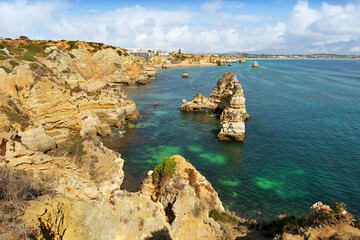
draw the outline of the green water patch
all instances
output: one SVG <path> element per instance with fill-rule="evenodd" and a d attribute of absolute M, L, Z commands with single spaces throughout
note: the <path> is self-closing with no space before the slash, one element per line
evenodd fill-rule
<path fill-rule="evenodd" d="M 155 110 L 151 113 L 153 114 L 157 117 L 159 117 L 169 115 L 169 112 L 164 110 Z"/>
<path fill-rule="evenodd" d="M 255 185 L 264 190 L 270 190 L 275 192 L 280 198 L 285 199 L 291 199 L 299 197 L 302 197 L 306 195 L 306 193 L 304 190 L 300 189 L 298 185 L 292 180 L 297 179 L 304 177 L 305 173 L 303 170 L 296 170 L 291 172 L 277 175 L 277 176 L 272 178 L 268 177 L 255 177 L 254 182 L 255 180 Z"/>
<path fill-rule="evenodd" d="M 226 160 L 224 156 L 218 154 L 210 153 L 203 153 L 199 155 L 199 157 L 205 160 L 210 163 L 222 165 L 226 163 Z"/>
<path fill-rule="evenodd" d="M 151 164 L 160 164 L 163 160 L 166 157 L 170 157 L 174 155 L 181 155 L 181 152 L 180 147 L 175 146 L 171 146 L 161 145 L 162 146 L 154 147 L 147 147 L 145 151 L 148 157 L 146 161 L 147 162 Z"/>
<path fill-rule="evenodd" d="M 237 180 L 219 180 L 219 183 L 225 186 L 232 187 L 236 187 L 242 184 L 241 183 L 241 182 Z"/>
<path fill-rule="evenodd" d="M 128 128 L 132 128 L 137 129 L 141 128 L 154 127 L 156 126 L 156 123 L 154 122 L 148 121 L 146 122 L 141 122 L 133 123 L 129 122 L 127 125 Z"/>
<path fill-rule="evenodd" d="M 154 95 L 154 101 L 156 101 L 156 99 L 170 99 L 174 97 L 174 94 L 170 93 L 156 93 L 158 94 Z"/>
<path fill-rule="evenodd" d="M 187 146 L 187 148 L 190 152 L 199 153 L 203 151 L 202 147 L 198 146 L 190 145 L 191 146 Z"/>

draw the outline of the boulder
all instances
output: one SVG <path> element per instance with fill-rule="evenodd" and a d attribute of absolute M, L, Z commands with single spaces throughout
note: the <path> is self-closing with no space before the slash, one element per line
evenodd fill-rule
<path fill-rule="evenodd" d="M 232 139 L 243 142 L 245 134 L 245 120 L 250 119 L 250 117 L 246 110 L 245 101 L 245 97 L 243 93 L 243 89 L 241 84 L 234 73 L 228 72 L 223 75 L 219 80 L 211 93 L 210 97 L 206 97 L 202 94 L 198 93 L 194 96 L 192 101 L 182 100 L 181 111 L 205 111 L 205 109 L 221 113 L 220 119 L 222 127 L 218 136 L 220 140 L 228 140 Z"/>
<path fill-rule="evenodd" d="M 240 61 L 239 59 L 239 63 L 246 63 L 246 60 L 245 59 L 241 59 Z"/>
<path fill-rule="evenodd" d="M 183 73 L 182 76 L 182 78 L 189 78 L 189 74 L 187 73 Z"/>
<path fill-rule="evenodd" d="M 255 60 L 252 65 L 253 68 L 258 68 L 258 64 Z"/>

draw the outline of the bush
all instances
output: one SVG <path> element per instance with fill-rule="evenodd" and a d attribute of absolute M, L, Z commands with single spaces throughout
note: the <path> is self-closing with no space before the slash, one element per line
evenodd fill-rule
<path fill-rule="evenodd" d="M 79 43 L 78 45 L 77 41 L 67 41 L 67 44 L 70 46 L 66 49 L 69 50 L 75 49 L 79 48 Z"/>
<path fill-rule="evenodd" d="M 3 106 L 2 110 L 8 118 L 11 123 L 17 123 L 21 125 L 21 129 L 24 130 L 28 125 L 29 127 L 29 117 L 25 115 L 26 116 L 23 116 L 13 109 L 7 106 Z"/>
<path fill-rule="evenodd" d="M 29 40 L 30 39 L 26 36 L 20 36 L 19 39 L 25 40 Z"/>
<path fill-rule="evenodd" d="M 86 154 L 88 152 L 84 151 L 84 147 L 83 143 L 84 139 L 81 138 L 75 142 L 68 150 L 68 154 L 72 156 L 82 156 Z"/>
<path fill-rule="evenodd" d="M 29 61 L 37 61 L 37 60 L 34 56 L 36 55 L 30 52 L 27 52 L 25 53 L 21 56 L 17 56 L 16 59 L 20 60 Z"/>
<path fill-rule="evenodd" d="M 210 217 L 217 221 L 228 222 L 237 224 L 239 223 L 236 217 L 230 215 L 229 213 L 225 212 L 219 212 L 218 210 L 214 209 L 212 209 L 209 213 L 209 217 Z"/>
<path fill-rule="evenodd" d="M 13 68 L 20 65 L 18 62 L 11 60 L 9 62 L 12 66 Z"/>
<path fill-rule="evenodd" d="M 265 235 L 270 237 L 274 237 L 277 234 L 284 232 L 284 231 L 289 232 L 298 233 L 299 229 L 307 227 L 309 223 L 307 218 L 303 216 L 285 216 L 284 218 L 272 221 L 269 223 L 265 223 L 263 226 L 263 230 Z"/>
<path fill-rule="evenodd" d="M 11 71 L 11 70 L 4 66 L 0 66 L 0 68 L 2 68 L 6 73 L 10 73 Z M 0 59 L 1 61 L 1 57 L 0 55 Z"/>
<path fill-rule="evenodd" d="M 152 175 L 153 179 L 154 180 L 158 179 L 160 181 L 164 176 L 169 175 L 171 179 L 171 177 L 173 177 L 176 165 L 176 161 L 174 159 L 166 157 L 166 158 L 163 159 L 163 163 L 156 166 L 154 170 Z"/>
<path fill-rule="evenodd" d="M 31 232 L 31 227 L 25 225 L 19 220 L 25 209 L 26 201 L 31 200 L 45 194 L 51 193 L 52 189 L 48 182 L 44 184 L 43 180 L 38 180 L 34 178 L 31 172 L 23 170 L 13 170 L 12 168 L 4 167 L 0 167 L 0 235 L 0 239 L 29 239 Z M 45 178 L 47 182 L 50 179 Z"/>
<path fill-rule="evenodd" d="M 345 210 L 345 211 L 347 210 L 346 205 L 345 203 L 339 202 L 335 202 L 331 207 L 331 209 L 335 212 L 333 213 L 340 214 Z"/>
<path fill-rule="evenodd" d="M 4 55 L 0 55 L 0 60 L 4 60 L 9 59 L 9 57 Z"/>

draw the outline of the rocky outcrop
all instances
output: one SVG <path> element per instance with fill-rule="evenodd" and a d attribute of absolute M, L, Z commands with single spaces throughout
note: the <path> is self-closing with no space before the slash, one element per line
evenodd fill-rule
<path fill-rule="evenodd" d="M 189 78 L 189 74 L 187 73 L 183 73 L 182 76 L 182 78 Z"/>
<path fill-rule="evenodd" d="M 240 61 L 239 59 L 239 63 L 246 63 L 246 60 L 245 59 L 241 59 Z"/>
<path fill-rule="evenodd" d="M 258 64 L 257 61 L 254 61 L 252 65 L 252 68 L 258 68 Z"/>
<path fill-rule="evenodd" d="M 94 50 L 84 43 L 78 42 L 77 48 L 69 50 L 62 46 L 63 42 L 45 48 L 43 43 L 7 41 L 6 43 L 11 52 L 17 47 L 22 47 L 30 54 L 32 49 L 43 49 L 42 55 L 31 62 L 24 60 L 18 61 L 24 57 L 18 55 L 16 59 L 12 60 L 13 67 L 9 73 L 0 68 L 0 88 L 2 95 L 0 114 L 4 119 L 3 134 L 5 139 L 20 137 L 23 144 L 32 150 L 44 152 L 65 144 L 81 134 L 84 138 L 85 134 L 105 136 L 111 134 L 111 126 L 119 127 L 124 124 L 126 119 L 134 120 L 139 116 L 134 102 L 128 99 L 126 94 L 118 83 L 145 83 L 147 79 L 155 77 L 156 72 L 152 65 L 140 58 L 132 56 L 126 56 L 119 50 L 108 48 Z"/>
<path fill-rule="evenodd" d="M 213 209 L 220 211 L 224 211 L 224 209 L 218 195 L 206 178 L 202 175 L 188 162 L 182 157 L 177 155 L 172 157 L 176 163 L 175 173 L 171 179 L 163 179 L 160 183 L 153 179 L 152 170 L 148 174 L 149 176 L 145 179 L 141 188 L 141 193 L 156 201 L 161 203 L 165 211 L 167 219 L 171 226 L 170 230 L 172 239 L 219 239 L 221 235 L 220 227 L 213 219 L 209 217 L 209 211 Z"/>
<path fill-rule="evenodd" d="M 61 197 L 51 198 L 43 197 L 30 203 L 22 219 L 34 228 L 34 235 L 38 238 L 48 235 L 63 239 L 181 239 L 224 239 L 224 232 L 216 221 L 209 216 L 209 211 L 215 209 L 221 212 L 225 210 L 216 192 L 208 181 L 188 162 L 182 156 L 173 156 L 172 159 L 177 163 L 172 177 L 165 180 L 162 184 L 161 192 L 159 196 L 159 183 L 154 180 L 150 171 L 148 177 L 144 180 L 141 190 L 136 193 L 129 193 L 122 191 L 114 192 L 110 200 L 102 199 L 87 201 L 79 199 Z"/>
<path fill-rule="evenodd" d="M 220 119 L 222 127 L 218 135 L 219 139 L 224 140 L 234 139 L 238 141 L 243 141 L 245 134 L 245 120 L 249 119 L 250 117 L 246 111 L 245 98 L 242 86 L 233 72 L 227 72 L 219 79 L 209 98 L 199 93 L 195 95 L 192 101 L 188 102 L 184 99 L 182 100 L 181 111 L 204 111 L 207 109 L 216 112 L 221 113 Z"/>

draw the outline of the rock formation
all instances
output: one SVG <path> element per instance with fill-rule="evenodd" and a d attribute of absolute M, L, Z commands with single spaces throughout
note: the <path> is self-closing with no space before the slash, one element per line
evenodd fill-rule
<path fill-rule="evenodd" d="M 187 73 L 183 73 L 182 76 L 182 78 L 189 78 L 189 74 Z"/>
<path fill-rule="evenodd" d="M 254 61 L 252 65 L 253 68 L 258 68 L 258 64 L 257 61 Z"/>
<path fill-rule="evenodd" d="M 240 61 L 239 59 L 239 63 L 246 63 L 246 60 L 245 59 L 241 59 Z"/>
<path fill-rule="evenodd" d="M 234 139 L 238 141 L 243 141 L 245 134 L 245 120 L 249 119 L 250 117 L 246 111 L 245 102 L 245 97 L 243 93 L 243 89 L 241 84 L 233 72 L 226 73 L 220 78 L 209 97 L 206 97 L 198 92 L 194 97 L 192 101 L 188 102 L 184 99 L 182 100 L 181 111 L 205 111 L 205 109 L 221 113 L 220 119 L 222 127 L 218 135 L 219 139 L 224 140 Z"/>
<path fill-rule="evenodd" d="M 23 218 L 26 223 L 33 226 L 36 237 L 41 238 L 45 233 L 63 239 L 149 239 L 156 236 L 160 239 L 223 239 L 224 233 L 219 224 L 213 218 L 209 217 L 209 211 L 215 209 L 221 212 L 224 211 L 222 204 L 211 185 L 193 166 L 180 156 L 171 157 L 176 163 L 174 174 L 162 182 L 162 190 L 159 194 L 158 183 L 154 181 L 150 171 L 149 176 L 145 179 L 140 191 L 136 193 L 131 193 L 120 191 L 113 193 L 110 200 L 85 201 L 77 199 L 60 197 L 52 198 L 42 198 L 31 202 Z"/>

